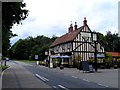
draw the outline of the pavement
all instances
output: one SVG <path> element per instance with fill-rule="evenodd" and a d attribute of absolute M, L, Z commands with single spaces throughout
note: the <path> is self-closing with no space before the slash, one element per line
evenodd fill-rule
<path fill-rule="evenodd" d="M 22 66 L 21 65 L 14 62 L 15 63 L 9 63 L 10 67 L 4 71 L 2 78 L 2 88 L 5 89 L 10 88 L 8 89 L 13 88 L 13 89 L 16 88 L 49 88 L 51 87 L 47 85 L 43 82 L 37 78 L 31 73 L 28 71 Z"/>
<path fill-rule="evenodd" d="M 98 69 L 98 71 L 96 72 L 90 73 L 86 72 L 88 73 L 84 73 L 81 69 L 81 71 L 76 68 L 64 68 L 62 71 L 58 66 L 57 68 L 53 68 L 53 69 L 55 72 L 59 72 L 65 75 L 69 75 L 75 78 L 77 78 L 78 77 L 87 81 L 98 83 L 101 85 L 103 85 L 107 87 L 119 88 L 118 87 L 118 69 Z M 42 65 L 41 67 L 43 67 Z"/>

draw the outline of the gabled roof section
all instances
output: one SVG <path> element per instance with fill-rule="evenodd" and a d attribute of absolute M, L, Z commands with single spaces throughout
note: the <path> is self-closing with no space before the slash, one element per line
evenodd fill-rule
<path fill-rule="evenodd" d="M 52 44 L 50 47 L 52 47 L 56 45 L 61 44 L 66 42 L 73 41 L 76 36 L 76 34 L 77 36 L 79 32 L 82 31 L 83 27 L 83 26 L 79 28 L 78 29 L 66 34 L 62 36 L 57 38 Z"/>
<path fill-rule="evenodd" d="M 57 38 L 52 44 L 50 47 L 54 47 L 55 46 L 66 42 L 73 41 L 80 31 L 81 32 L 91 32 L 91 31 L 88 25 L 87 26 L 87 21 L 85 16 L 83 23 L 83 26 L 82 26 L 78 28 L 77 27 L 77 22 L 75 22 L 75 27 L 74 25 L 75 29 L 74 31 L 73 28 L 72 23 L 70 26 L 68 30 L 68 33 L 62 36 Z M 88 28 L 88 31 L 85 31 L 87 30 L 83 28 L 86 27 Z"/>

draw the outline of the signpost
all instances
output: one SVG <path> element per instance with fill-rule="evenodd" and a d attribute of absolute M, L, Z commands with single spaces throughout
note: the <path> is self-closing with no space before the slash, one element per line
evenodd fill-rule
<path fill-rule="evenodd" d="M 87 48 L 87 44 L 89 40 L 90 37 L 91 39 L 92 34 L 91 36 L 91 32 L 81 32 L 81 35 L 84 40 L 85 43 L 84 44 L 85 47 L 83 51 L 84 51 L 84 54 L 82 58 L 83 62 L 82 60 L 82 67 L 83 71 L 89 71 L 89 65 L 88 60 L 89 58 L 88 53 L 89 49 Z"/>
<path fill-rule="evenodd" d="M 35 60 L 38 60 L 38 55 L 35 55 Z M 39 64 L 39 61 L 36 61 L 37 65 Z"/>
<path fill-rule="evenodd" d="M 35 59 L 37 60 L 38 59 L 38 55 L 35 55 Z"/>
<path fill-rule="evenodd" d="M 94 57 L 95 63 L 94 62 L 95 66 L 95 71 L 97 71 L 97 33 L 95 32 L 81 32 L 81 35 L 84 40 L 85 44 L 86 49 L 85 47 L 84 51 L 84 55 L 85 54 L 83 58 L 84 61 L 87 61 L 88 58 L 87 57 L 88 48 L 87 47 L 87 43 L 89 40 L 90 37 L 94 43 L 93 49 L 94 48 L 95 49 L 94 53 Z M 83 69 L 87 71 L 88 70 L 88 66 L 90 66 L 86 63 L 88 62 L 84 62 L 82 63 Z"/>
<path fill-rule="evenodd" d="M 31 60 L 31 56 L 29 56 L 29 60 Z"/>
<path fill-rule="evenodd" d="M 92 35 L 93 39 L 95 46 L 94 45 L 95 50 L 94 55 L 95 61 L 94 65 L 95 63 L 95 71 L 97 71 L 97 33 L 93 33 L 93 37 Z"/>

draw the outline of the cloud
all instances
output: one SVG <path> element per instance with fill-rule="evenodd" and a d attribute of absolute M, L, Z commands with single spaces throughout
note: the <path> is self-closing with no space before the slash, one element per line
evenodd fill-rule
<path fill-rule="evenodd" d="M 14 34 L 15 33 L 18 34 L 18 37 L 12 38 L 11 41 L 12 43 L 17 42 L 14 40 L 18 40 L 20 38 L 25 38 L 29 36 L 33 36 L 34 37 L 39 35 L 43 35 L 51 37 L 53 35 L 62 36 L 60 35 L 66 34 L 71 21 L 74 23 L 76 20 L 79 27 L 83 25 L 82 23 L 84 17 L 87 17 L 89 27 L 93 30 L 98 31 L 104 34 L 106 34 L 106 31 L 110 30 L 114 33 L 116 31 L 117 31 L 118 25 L 117 21 L 118 1 L 120 0 L 90 0 L 92 1 L 86 0 L 35 0 L 37 1 L 29 0 L 24 0 L 24 1 L 26 4 L 26 9 L 30 10 L 28 18 L 25 20 L 21 22 L 24 24 L 16 26 L 15 24 L 12 30 Z"/>

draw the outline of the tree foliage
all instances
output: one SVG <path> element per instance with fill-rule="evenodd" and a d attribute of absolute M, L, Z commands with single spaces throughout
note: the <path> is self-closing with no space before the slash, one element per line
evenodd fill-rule
<path fill-rule="evenodd" d="M 23 60 L 26 59 L 28 60 L 29 58 L 30 55 L 31 57 L 31 59 L 35 59 L 35 55 L 39 55 L 39 60 L 44 60 L 46 58 L 45 54 L 45 50 L 46 52 L 49 48 L 49 47 L 51 44 L 56 38 L 55 37 L 49 38 L 42 35 L 43 36 L 38 36 L 36 37 L 37 38 L 29 37 L 25 39 L 21 39 L 14 44 L 11 48 L 9 52 L 9 54 L 11 58 Z"/>
<path fill-rule="evenodd" d="M 106 43 L 106 47 L 105 47 L 107 52 L 108 50 L 109 52 L 112 51 L 120 52 L 120 47 L 119 49 L 120 43 L 120 37 L 117 36 L 119 35 L 114 33 L 113 35 L 109 30 L 105 36 L 107 42 Z"/>
<path fill-rule="evenodd" d="M 46 58 L 45 53 L 45 51 L 47 51 L 52 43 L 52 42 L 58 37 L 54 36 L 51 38 L 46 37 L 42 35 L 43 36 L 38 36 L 34 38 L 33 37 L 29 37 L 25 39 L 21 39 L 14 44 L 9 51 L 9 54 L 11 58 L 17 59 L 21 59 L 21 60 L 25 59 L 29 59 L 29 56 L 33 57 L 31 58 L 34 59 L 36 54 L 39 55 L 39 60 L 44 60 Z M 98 33 L 98 41 L 104 48 L 106 52 L 120 52 L 120 37 L 118 37 L 118 34 L 112 34 L 109 30 L 106 35 L 104 35 L 100 33 Z"/>
<path fill-rule="evenodd" d="M 106 45 L 106 39 L 104 35 L 100 33 L 98 33 L 98 41 L 104 48 Z"/>
<path fill-rule="evenodd" d="M 13 34 L 11 30 L 9 29 L 11 29 L 13 25 L 17 23 L 18 24 L 20 24 L 22 20 L 24 20 L 28 15 L 28 10 L 27 10 L 23 8 L 27 5 L 25 3 L 19 2 L 2 2 L 2 52 L 3 56 L 7 56 L 8 50 L 10 46 L 10 38 L 11 38 L 18 35 L 14 34 Z"/>
<path fill-rule="evenodd" d="M 110 52 L 120 52 L 120 47 L 119 49 L 120 45 L 120 36 L 119 38 L 117 33 L 112 34 L 109 30 L 106 35 L 104 35 L 100 33 L 98 33 L 98 42 L 104 47 L 105 51 Z"/>

